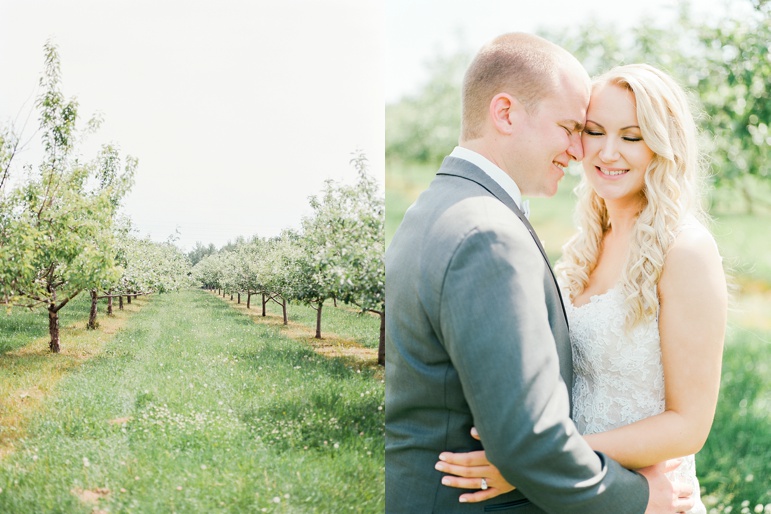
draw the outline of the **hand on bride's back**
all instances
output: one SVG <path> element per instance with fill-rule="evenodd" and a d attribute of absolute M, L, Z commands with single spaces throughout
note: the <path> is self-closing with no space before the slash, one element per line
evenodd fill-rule
<path fill-rule="evenodd" d="M 673 482 L 668 479 L 665 474 L 675 469 L 682 463 L 682 459 L 675 459 L 637 470 L 648 480 L 649 490 L 649 499 L 645 514 L 684 513 L 689 511 L 694 505 L 692 484 L 677 481 Z"/>
<path fill-rule="evenodd" d="M 484 501 L 509 492 L 515 489 L 500 473 L 498 469 L 487 459 L 485 450 L 463 453 L 443 452 L 435 466 L 437 470 L 448 474 L 442 478 L 443 485 L 462 489 L 478 489 L 476 492 L 463 494 L 458 498 L 461 503 L 474 503 Z M 477 430 L 472 427 L 471 434 L 475 439 L 480 440 Z M 481 490 L 482 479 L 484 479 L 487 489 Z"/>

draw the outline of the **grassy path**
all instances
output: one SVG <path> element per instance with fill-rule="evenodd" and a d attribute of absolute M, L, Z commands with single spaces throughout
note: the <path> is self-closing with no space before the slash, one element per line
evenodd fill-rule
<path fill-rule="evenodd" d="M 255 323 L 213 295 L 200 291 L 155 297 L 107 344 L 104 351 L 61 379 L 55 397 L 46 402 L 27 428 L 27 436 L 18 442 L 16 451 L 0 461 L 0 512 L 27 513 L 47 512 L 60 513 L 134 512 L 138 513 L 283 512 L 378 512 L 384 511 L 383 381 L 371 371 L 318 355 L 306 344 L 285 337 L 277 326 Z"/>
<path fill-rule="evenodd" d="M 49 350 L 49 337 L 47 333 L 47 317 L 45 311 L 24 311 L 0 318 L 0 338 L 5 342 L 0 349 L 0 458 L 13 451 L 17 441 L 26 436 L 26 426 L 29 418 L 38 410 L 45 399 L 56 391 L 59 382 L 64 376 L 103 351 L 106 342 L 125 325 L 130 316 L 139 311 L 147 298 L 137 299 L 122 310 L 116 309 L 112 317 L 101 316 L 99 330 L 85 330 L 88 304 L 80 297 L 62 317 L 61 353 L 53 356 Z"/>
<path fill-rule="evenodd" d="M 322 325 L 322 340 L 315 339 L 316 311 L 311 307 L 296 303 L 287 306 L 288 325 L 283 325 L 283 313 L 280 305 L 269 301 L 266 307 L 266 316 L 262 317 L 262 309 L 259 296 L 253 296 L 251 308 L 247 309 L 245 296 L 242 295 L 241 302 L 235 297 L 231 300 L 229 295 L 222 297 L 214 290 L 209 293 L 228 303 L 238 311 L 252 318 L 255 322 L 275 327 L 283 335 L 310 345 L 319 354 L 344 360 L 348 364 L 359 369 L 368 368 L 380 378 L 384 378 L 384 368 L 377 365 L 377 353 L 379 341 L 379 317 L 370 313 L 362 313 L 358 310 L 342 304 L 338 307 L 334 307 L 330 299 L 323 308 Z"/>

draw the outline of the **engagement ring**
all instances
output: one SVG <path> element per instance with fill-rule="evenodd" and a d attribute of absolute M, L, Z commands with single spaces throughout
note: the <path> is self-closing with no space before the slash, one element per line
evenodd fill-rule
<path fill-rule="evenodd" d="M 488 485 L 486 480 L 485 478 L 481 478 L 481 490 L 486 490 L 488 489 Z"/>

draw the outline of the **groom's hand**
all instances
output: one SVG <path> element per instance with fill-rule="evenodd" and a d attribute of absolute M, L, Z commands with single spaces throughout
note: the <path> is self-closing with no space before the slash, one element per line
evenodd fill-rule
<path fill-rule="evenodd" d="M 678 481 L 671 482 L 664 474 L 676 469 L 682 463 L 682 459 L 674 459 L 638 470 L 648 481 L 649 487 L 649 497 L 648 504 L 645 514 L 661 514 L 684 513 L 690 510 L 694 505 L 692 484 Z"/>

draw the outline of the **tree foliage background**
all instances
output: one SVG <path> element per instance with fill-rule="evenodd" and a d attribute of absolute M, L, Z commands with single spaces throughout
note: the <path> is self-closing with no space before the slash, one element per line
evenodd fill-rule
<path fill-rule="evenodd" d="M 703 113 L 698 119 L 710 160 L 714 185 L 720 188 L 733 188 L 740 192 L 747 210 L 752 211 L 758 203 L 771 205 L 758 189 L 758 184 L 768 184 L 771 178 L 771 164 L 769 160 L 771 109 L 771 0 L 736 0 L 750 9 L 737 9 L 737 14 L 714 24 L 699 20 L 693 13 L 687 1 L 680 1 L 675 21 L 663 24 L 652 19 L 643 20 L 630 30 L 621 30 L 609 24 L 591 21 L 585 24 L 550 30 L 540 30 L 539 34 L 571 51 L 593 76 L 620 64 L 645 62 L 667 71 L 691 92 L 697 110 Z M 429 65 L 430 77 L 420 92 L 386 106 L 386 157 L 389 162 L 425 163 L 436 167 L 457 143 L 460 124 L 460 90 L 463 74 L 476 51 L 470 49 L 438 57 Z"/>

